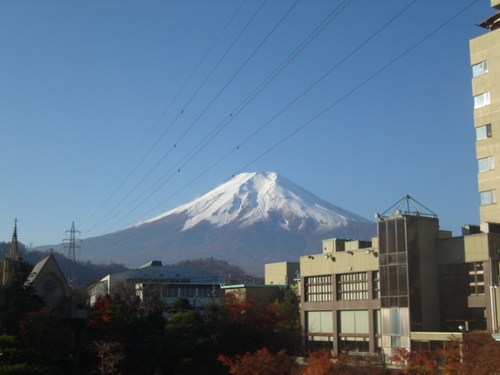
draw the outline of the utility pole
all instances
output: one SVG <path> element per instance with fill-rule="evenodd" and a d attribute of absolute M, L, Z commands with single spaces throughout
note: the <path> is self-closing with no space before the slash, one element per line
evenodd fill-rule
<path fill-rule="evenodd" d="M 76 241 L 81 242 L 81 240 L 76 238 L 76 233 L 80 234 L 80 231 L 75 230 L 74 222 L 73 221 L 71 229 L 66 231 L 66 234 L 69 233 L 69 238 L 64 239 L 64 242 L 67 242 L 69 244 L 64 246 L 64 249 L 68 249 L 68 255 L 66 269 L 66 275 L 69 286 L 73 288 L 77 286 L 76 261 L 76 249 L 80 250 L 82 248 L 76 245 Z"/>

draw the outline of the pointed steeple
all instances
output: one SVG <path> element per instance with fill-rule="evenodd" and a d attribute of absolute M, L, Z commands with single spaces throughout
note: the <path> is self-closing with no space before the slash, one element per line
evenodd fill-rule
<path fill-rule="evenodd" d="M 15 222 L 14 230 L 13 232 L 12 239 L 9 252 L 6 254 L 6 258 L 17 261 L 22 261 L 22 257 L 19 251 L 18 247 L 17 226 L 17 219 L 16 217 Z"/>
<path fill-rule="evenodd" d="M 20 264 L 22 261 L 22 257 L 20 253 L 18 248 L 17 227 L 17 219 L 15 219 L 15 224 L 11 244 L 10 249 L 5 256 L 3 263 L 2 286 L 6 286 L 10 279 L 12 280 L 11 276 L 19 269 Z"/>

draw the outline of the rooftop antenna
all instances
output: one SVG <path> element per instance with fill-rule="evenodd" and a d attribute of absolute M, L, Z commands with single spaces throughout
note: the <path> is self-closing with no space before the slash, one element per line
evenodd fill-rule
<path fill-rule="evenodd" d="M 381 219 L 398 216 L 422 216 L 426 217 L 437 218 L 436 214 L 408 195 L 405 195 L 402 199 L 381 214 L 375 214 L 375 219 Z M 394 210 L 391 212 L 389 211 Z"/>
<path fill-rule="evenodd" d="M 81 243 L 81 240 L 76 238 L 76 233 L 80 234 L 80 231 L 75 230 L 74 222 L 73 221 L 71 229 L 66 231 L 66 234 L 69 233 L 69 238 L 64 239 L 64 242 L 67 242 L 69 244 L 64 246 L 64 249 L 68 249 L 68 254 L 66 270 L 66 276 L 70 287 L 73 288 L 77 286 L 76 260 L 76 249 L 80 250 L 82 248 L 76 245 L 77 241 Z"/>

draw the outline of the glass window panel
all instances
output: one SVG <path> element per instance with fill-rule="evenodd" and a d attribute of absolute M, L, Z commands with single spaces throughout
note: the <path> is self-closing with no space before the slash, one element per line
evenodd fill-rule
<path fill-rule="evenodd" d="M 397 221 L 396 219 L 397 233 L 397 247 L 396 251 L 399 252 L 405 252 L 406 248 L 405 243 L 406 243 L 405 239 L 404 220 L 402 219 L 398 219 Z"/>
<path fill-rule="evenodd" d="M 480 192 L 480 204 L 483 205 L 487 205 L 496 203 L 496 191 L 494 190 L 490 190 L 486 191 Z"/>
<path fill-rule="evenodd" d="M 473 78 L 480 76 L 488 72 L 488 66 L 487 61 L 482 61 L 484 62 L 481 62 L 472 66 L 472 74 Z"/>
<path fill-rule="evenodd" d="M 381 297 L 381 307 L 384 308 L 389 308 L 390 306 L 390 298 L 388 297 Z"/>
<path fill-rule="evenodd" d="M 407 295 L 407 278 L 406 265 L 398 265 L 398 295 Z"/>
<path fill-rule="evenodd" d="M 408 297 L 399 297 L 399 306 L 402 307 L 407 307 L 409 306 L 408 301 Z"/>
<path fill-rule="evenodd" d="M 378 230 L 379 246 L 379 250 L 380 254 L 386 254 L 387 252 L 387 243 L 386 239 L 387 233 L 387 222 L 385 221 L 379 221 L 377 226 Z"/>
<path fill-rule="evenodd" d="M 489 171 L 494 169 L 494 158 L 491 156 L 489 157 L 478 159 L 478 172 L 482 172 Z"/>
<path fill-rule="evenodd" d="M 312 333 L 318 333 L 320 332 L 321 324 L 321 319 L 320 312 L 316 311 L 309 311 L 311 312 L 306 312 L 307 316 L 307 332 Z"/>
<path fill-rule="evenodd" d="M 477 141 L 491 137 L 492 137 L 491 126 L 491 124 L 487 124 L 476 128 L 476 139 Z"/>
<path fill-rule="evenodd" d="M 345 310 L 340 312 L 340 333 L 367 334 L 369 333 L 368 312 L 367 310 L 355 310 L 353 311 Z"/>
<path fill-rule="evenodd" d="M 381 296 L 386 297 L 384 296 L 389 296 L 390 291 L 389 288 L 389 270 L 388 266 L 383 266 L 385 267 L 380 267 L 380 278 Z"/>
<path fill-rule="evenodd" d="M 355 331 L 355 315 L 354 317 L 353 311 L 340 311 L 340 333 L 354 333 Z"/>
<path fill-rule="evenodd" d="M 356 321 L 355 319 L 356 325 L 356 332 L 354 333 L 363 334 L 368 334 L 369 332 L 369 326 L 368 311 L 366 310 L 362 310 L 360 311 L 355 311 Z"/>
<path fill-rule="evenodd" d="M 333 333 L 333 312 L 331 311 L 322 311 L 321 314 L 321 332 L 324 333 Z"/>
<path fill-rule="evenodd" d="M 392 336 L 391 339 L 391 347 L 394 348 L 392 349 L 401 347 L 401 338 L 398 336 Z"/>
<path fill-rule="evenodd" d="M 401 334 L 400 323 L 400 309 L 396 308 L 392 308 L 394 309 L 390 309 L 390 322 L 391 332 L 389 333 L 397 335 Z"/>
<path fill-rule="evenodd" d="M 488 92 L 487 92 L 474 96 L 474 109 L 482 108 L 483 107 L 490 104 L 490 93 Z"/>
<path fill-rule="evenodd" d="M 398 270 L 397 271 L 397 266 L 389 266 L 389 294 L 390 296 L 394 296 L 399 295 L 398 290 L 397 274 Z"/>
<path fill-rule="evenodd" d="M 382 332 L 381 325 L 381 311 L 379 310 L 375 310 L 374 313 L 374 317 L 375 333 L 379 334 Z"/>
<path fill-rule="evenodd" d="M 387 222 L 387 245 L 388 253 L 392 253 L 396 252 L 396 244 L 395 240 L 396 240 L 395 236 L 396 232 L 395 224 L 395 220 L 391 220 Z"/>
<path fill-rule="evenodd" d="M 410 333 L 409 320 L 409 309 L 407 308 L 400 308 L 399 311 L 400 323 L 401 331 L 400 335 L 409 335 Z"/>

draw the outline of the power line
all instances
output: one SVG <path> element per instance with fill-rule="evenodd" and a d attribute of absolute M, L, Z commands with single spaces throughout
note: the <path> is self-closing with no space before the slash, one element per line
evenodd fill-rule
<path fill-rule="evenodd" d="M 157 140 L 153 146 L 149 149 L 147 153 L 125 179 L 114 191 L 106 201 L 100 206 L 98 210 L 102 208 L 116 193 L 123 185 L 144 160 L 173 125 L 198 93 L 215 71 L 240 38 L 245 31 L 250 25 L 261 10 L 267 1 L 268 0 L 264 0 L 234 40 L 231 45 L 227 48 L 225 52 L 194 93 L 183 107 L 183 108 L 177 115 L 167 128 Z M 103 220 L 111 214 L 123 200 L 130 195 L 130 193 L 134 191 L 140 183 L 139 182 L 127 195 L 127 196 L 111 209 L 100 221 L 90 228 L 87 232 L 93 229 L 103 222 Z M 181 136 L 161 159 L 162 160 L 170 153 L 192 128 L 194 125 L 193 123 Z M 158 163 L 146 174 L 148 175 L 157 167 L 159 163 Z"/>
<path fill-rule="evenodd" d="M 351 95 L 402 58 L 432 36 L 459 16 L 473 5 L 480 0 L 475 0 L 461 10 L 442 24 L 436 28 L 395 58 L 350 90 L 334 102 L 293 131 L 248 163 L 243 167 L 239 169 L 236 173 L 239 173 L 253 163 L 263 157 L 290 138 L 306 127 L 335 106 Z M 165 200 L 153 208 L 154 210 L 158 207 L 200 178 L 210 170 L 225 159 L 234 152 L 240 148 L 238 146 L 230 151 L 181 188 L 172 194 Z M 415 2 L 415 0 L 405 8 L 398 15 L 400 14 Z M 351 55 L 361 47 L 360 45 Z M 387 23 L 382 27 L 383 28 L 387 27 Z M 373 35 L 368 39 L 372 39 L 375 35 Z M 379 29 L 376 34 L 380 32 Z M 363 45 L 367 43 L 364 41 Z"/>
<path fill-rule="evenodd" d="M 291 12 L 300 0 L 296 0 L 292 6 L 288 10 L 281 18 L 278 22 L 246 60 L 227 82 L 223 87 L 198 116 L 194 122 L 188 127 L 169 150 L 168 152 L 164 154 L 150 170 L 146 174 L 112 210 L 108 214 L 92 227 L 89 231 L 97 226 L 119 206 L 158 166 L 179 143 L 195 125 L 235 78 L 258 51 L 284 20 Z M 223 59 L 231 49 L 251 23 L 263 7 L 267 0 L 265 0 L 256 11 L 229 48 L 197 90 L 190 99 L 186 105 L 187 106 L 196 95 Z"/>
<path fill-rule="evenodd" d="M 175 101 L 201 66 L 229 26 L 234 20 L 236 16 L 240 11 L 247 0 L 244 0 L 211 45 L 205 54 L 191 73 L 169 104 L 134 151 L 120 169 L 106 186 L 101 194 L 101 196 L 115 180 L 139 149 L 152 132 L 160 122 Z M 96 210 L 86 219 L 81 223 L 83 224 L 96 215 L 105 204 L 109 201 L 131 176 L 137 169 L 165 135 L 172 126 L 173 124 L 184 111 L 180 111 L 166 129 L 146 153 L 133 169 L 120 184 Z M 90 205 L 93 206 L 97 199 Z M 88 230 L 89 232 L 93 227 Z"/>

